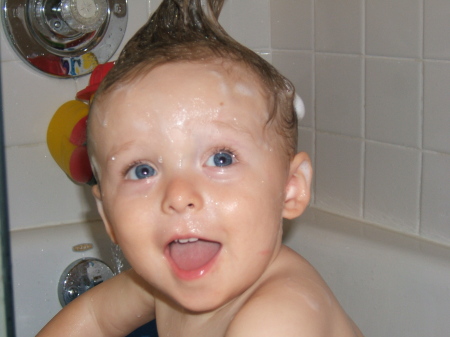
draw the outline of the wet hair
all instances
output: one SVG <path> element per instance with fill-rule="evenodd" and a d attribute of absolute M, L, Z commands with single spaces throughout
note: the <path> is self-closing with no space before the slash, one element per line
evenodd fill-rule
<path fill-rule="evenodd" d="M 284 77 L 269 63 L 254 52 L 240 44 L 228 35 L 218 22 L 218 18 L 225 0 L 164 0 L 149 20 L 131 39 L 126 45 L 120 55 L 115 65 L 103 81 L 94 98 L 93 106 L 104 98 L 109 93 L 127 84 L 144 76 L 157 66 L 169 63 L 184 62 L 214 62 L 218 60 L 240 65 L 255 75 L 259 80 L 264 93 L 268 100 L 270 110 L 266 126 L 274 127 L 275 132 L 282 137 L 281 143 L 290 158 L 296 154 L 297 136 L 297 118 L 294 108 L 294 88 L 291 82 Z"/>

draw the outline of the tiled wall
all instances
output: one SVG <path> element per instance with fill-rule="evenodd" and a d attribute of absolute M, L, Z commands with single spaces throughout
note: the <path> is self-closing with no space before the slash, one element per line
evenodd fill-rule
<path fill-rule="evenodd" d="M 363 219 L 390 228 L 450 245 L 450 78 L 450 44 L 447 40 L 450 32 L 450 2 L 446 0 L 227 0 L 220 20 L 230 34 L 271 61 L 293 81 L 306 104 L 307 115 L 301 124 L 300 147 L 310 153 L 316 169 L 313 206 L 357 219 Z M 15 54 L 1 33 L 1 56 L 11 228 L 16 229 L 81 221 L 97 218 L 89 189 L 72 184 L 53 161 L 48 152 L 45 141 L 47 126 L 55 110 L 63 103 L 74 98 L 75 93 L 86 86 L 87 77 L 74 80 L 59 80 L 42 75 L 26 66 Z M 130 16 L 126 37 L 131 36 L 157 6 L 161 0 L 132 0 L 128 2 Z"/>
<path fill-rule="evenodd" d="M 305 101 L 308 117 L 302 122 L 300 148 L 311 153 L 316 171 L 313 203 L 315 207 L 357 219 L 362 219 L 388 228 L 433 240 L 445 244 L 450 245 L 450 20 L 450 0 L 271 0 L 271 14 L 273 63 L 293 80 Z"/>

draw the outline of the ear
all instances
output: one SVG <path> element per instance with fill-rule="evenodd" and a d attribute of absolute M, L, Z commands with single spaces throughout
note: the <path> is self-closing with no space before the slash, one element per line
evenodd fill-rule
<path fill-rule="evenodd" d="M 309 156 L 305 152 L 300 152 L 291 160 L 288 180 L 286 186 L 286 193 L 283 211 L 282 216 L 287 219 L 292 219 L 301 215 L 310 202 L 310 192 L 312 177 L 312 168 Z"/>
<path fill-rule="evenodd" d="M 115 233 L 112 227 L 105 214 L 103 206 L 102 195 L 101 190 L 99 184 L 97 184 L 92 187 L 92 194 L 94 195 L 98 211 L 102 219 L 107 233 L 111 240 L 116 244 L 117 244 Z"/>

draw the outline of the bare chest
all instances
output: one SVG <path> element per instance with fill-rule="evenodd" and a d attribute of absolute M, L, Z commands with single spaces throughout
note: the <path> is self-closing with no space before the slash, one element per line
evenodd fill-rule
<path fill-rule="evenodd" d="M 163 319 L 162 318 L 157 320 L 158 328 L 158 332 L 160 337 L 196 337 L 200 336 L 205 337 L 221 337 L 225 336 L 229 323 L 223 320 L 222 321 L 214 320 L 203 321 L 205 322 L 187 320 Z"/>

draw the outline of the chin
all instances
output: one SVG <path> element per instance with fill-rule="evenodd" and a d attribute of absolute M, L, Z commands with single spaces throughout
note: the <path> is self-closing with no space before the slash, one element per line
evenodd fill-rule
<path fill-rule="evenodd" d="M 182 292 L 178 291 L 170 296 L 176 304 L 185 310 L 196 314 L 200 313 L 204 313 L 214 311 L 224 306 L 230 302 L 239 295 L 238 294 L 232 293 L 227 294 L 222 291 L 219 293 L 217 288 L 208 290 L 206 287 L 199 287 L 196 289 L 190 289 L 187 286 Z"/>
<path fill-rule="evenodd" d="M 217 301 L 217 299 L 216 299 L 212 301 L 210 300 L 206 301 L 202 298 L 198 299 L 199 298 L 193 298 L 192 300 L 188 300 L 184 301 L 180 305 L 183 309 L 192 313 L 197 314 L 212 312 L 222 307 L 228 303 L 226 300 L 222 301 Z"/>

